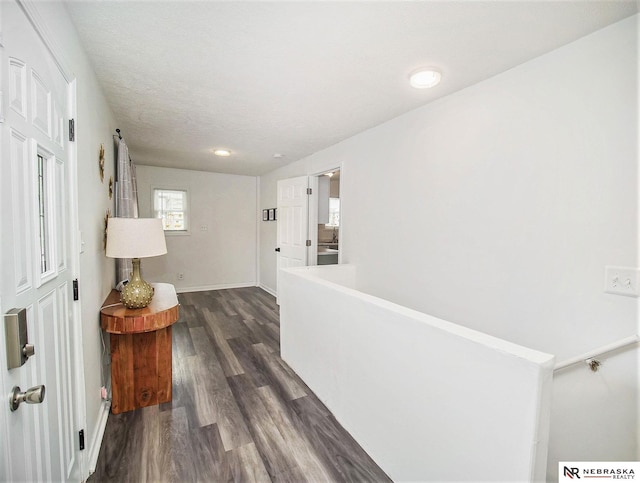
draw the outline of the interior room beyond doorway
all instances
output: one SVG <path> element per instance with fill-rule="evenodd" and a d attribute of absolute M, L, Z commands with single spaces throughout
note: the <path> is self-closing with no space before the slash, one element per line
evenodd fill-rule
<path fill-rule="evenodd" d="M 317 233 L 317 264 L 321 265 L 338 264 L 339 256 L 340 224 L 340 170 L 336 169 L 318 176 L 318 210 Z"/>

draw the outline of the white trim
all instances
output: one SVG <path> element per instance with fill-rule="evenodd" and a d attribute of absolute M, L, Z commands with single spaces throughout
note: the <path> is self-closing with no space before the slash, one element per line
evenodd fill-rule
<path fill-rule="evenodd" d="M 195 292 L 208 291 L 229 289 L 238 288 L 255 287 L 257 286 L 255 282 L 247 282 L 243 283 L 238 283 L 222 284 L 202 286 L 180 287 L 176 287 L 176 293 L 184 293 Z"/>
<path fill-rule="evenodd" d="M 318 200 L 317 196 L 318 192 L 318 186 L 317 179 L 327 173 L 338 171 L 340 172 L 340 219 L 343 220 L 343 189 L 344 167 L 344 162 L 341 162 L 338 166 L 330 169 L 326 169 L 320 172 L 309 175 L 310 179 L 314 179 L 313 188 L 313 194 L 311 197 L 309 207 L 309 234 L 308 238 L 312 240 L 312 249 L 309 254 L 314 256 L 314 260 L 308 260 L 307 266 L 313 266 L 317 265 L 317 251 L 318 235 L 317 222 Z M 342 264 L 342 250 L 343 228 L 343 223 L 340 223 L 338 245 L 338 264 Z"/>
<path fill-rule="evenodd" d="M 344 201 L 345 185 L 344 181 L 345 177 L 345 163 L 341 162 L 339 167 L 340 173 L 340 197 L 339 195 L 340 203 L 340 225 L 339 229 L 338 250 L 338 264 L 348 263 L 348 260 L 345 261 L 343 258 L 344 250 L 343 251 L 344 243 L 343 244 L 344 236 L 344 219 L 345 221 L 344 212 L 344 208 L 345 204 Z"/>
<path fill-rule="evenodd" d="M 68 222 L 72 228 L 69 233 L 70 237 L 68 241 L 70 249 L 68 256 L 69 267 L 72 272 L 72 279 L 80 279 L 80 255 L 83 251 L 81 237 L 79 217 L 78 162 L 78 152 L 77 141 L 67 142 L 66 133 L 62 134 L 67 147 L 67 161 L 69 177 L 67 186 L 68 196 L 68 202 L 72 208 L 69 213 L 70 218 Z M 78 355 L 77 362 L 81 363 L 81 367 L 77 367 L 74 372 L 76 392 L 74 401 L 76 412 L 74 421 L 76 430 L 87 427 L 87 419 L 86 402 L 87 398 L 85 376 L 85 363 L 83 346 L 82 301 L 73 301 L 72 305 L 73 329 L 73 339 L 74 349 Z M 66 111 L 70 119 L 77 119 L 77 80 L 74 78 L 68 82 L 68 94 L 67 99 L 68 105 Z M 85 480 L 88 476 L 87 456 L 83 452 L 79 451 L 81 477 Z"/>
<path fill-rule="evenodd" d="M 106 427 L 111 405 L 111 401 L 103 400 L 98 414 L 98 418 L 95 425 L 95 430 L 88 449 L 89 471 L 88 476 L 94 473 L 96 468 L 99 454 Z"/>
<path fill-rule="evenodd" d="M 258 287 L 271 295 L 275 297 L 277 297 L 276 291 L 271 288 L 261 284 L 259 284 Z"/>
<path fill-rule="evenodd" d="M 61 73 L 64 77 L 66 82 L 70 83 L 75 79 L 75 75 L 72 70 L 63 50 L 59 45 L 56 38 L 50 32 L 43 17 L 40 13 L 39 2 L 34 0 L 15 0 L 22 9 L 30 23 L 32 24 L 36 32 L 43 42 Z"/>
<path fill-rule="evenodd" d="M 261 216 L 262 210 L 260 209 L 261 185 L 261 181 L 260 177 L 256 176 L 255 178 L 256 182 L 256 228 L 255 226 L 256 241 L 255 248 L 256 246 L 255 275 L 256 285 L 260 286 L 261 275 L 260 274 L 261 258 L 260 254 L 261 248 L 261 240 L 260 231 L 261 227 L 260 223 L 263 221 Z"/>
<path fill-rule="evenodd" d="M 319 192 L 319 177 L 324 175 L 322 174 L 318 175 L 313 175 L 309 177 L 309 186 L 311 189 L 311 195 L 309 196 L 308 215 L 308 233 L 307 238 L 311 241 L 311 245 L 308 249 L 308 253 L 307 266 L 313 266 L 317 265 L 318 253 L 318 210 L 319 200 L 318 196 Z"/>

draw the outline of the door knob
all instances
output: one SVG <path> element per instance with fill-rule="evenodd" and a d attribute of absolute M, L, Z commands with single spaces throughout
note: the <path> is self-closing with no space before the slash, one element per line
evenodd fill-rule
<path fill-rule="evenodd" d="M 22 402 L 29 404 L 38 404 L 43 402 L 45 395 L 45 385 L 40 385 L 31 388 L 24 392 L 21 392 L 20 386 L 15 386 L 9 396 L 9 402 L 11 411 L 16 411 Z"/>

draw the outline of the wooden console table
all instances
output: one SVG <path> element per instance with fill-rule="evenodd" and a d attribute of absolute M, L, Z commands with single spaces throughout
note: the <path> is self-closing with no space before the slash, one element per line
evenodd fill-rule
<path fill-rule="evenodd" d="M 120 292 L 113 290 L 106 299 L 101 310 L 101 327 L 110 334 L 112 395 L 112 413 L 117 414 L 139 408 L 171 401 L 172 397 L 172 324 L 178 320 L 179 316 L 178 300 L 173 285 L 157 283 L 152 285 L 156 291 L 149 306 L 141 309 L 127 309 L 120 302 Z"/>

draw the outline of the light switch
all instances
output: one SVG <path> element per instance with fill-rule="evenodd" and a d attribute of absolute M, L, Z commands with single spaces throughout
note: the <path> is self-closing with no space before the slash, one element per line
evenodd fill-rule
<path fill-rule="evenodd" d="M 626 267 L 606 266 L 605 269 L 605 293 L 636 297 L 640 296 L 640 269 Z"/>

